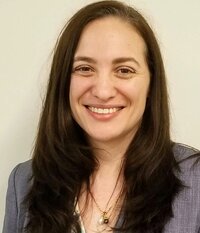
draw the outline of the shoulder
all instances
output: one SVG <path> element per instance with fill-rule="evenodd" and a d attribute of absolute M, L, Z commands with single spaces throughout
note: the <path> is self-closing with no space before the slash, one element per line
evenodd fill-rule
<path fill-rule="evenodd" d="M 190 156 L 195 155 L 193 154 L 198 154 L 200 152 L 199 150 L 187 145 L 179 143 L 174 143 L 173 147 L 173 151 L 176 159 L 178 160 L 185 159 Z"/>
<path fill-rule="evenodd" d="M 184 203 L 189 207 L 188 203 L 190 203 L 190 207 L 193 206 L 193 209 L 190 214 L 192 215 L 196 212 L 198 216 L 199 219 L 200 217 L 200 154 L 199 150 L 196 149 L 186 145 L 180 144 L 176 144 L 174 147 L 174 153 L 178 163 L 179 167 L 179 171 L 177 174 L 178 177 L 181 181 L 183 185 L 183 188 L 178 197 L 178 199 L 182 204 Z M 184 211 L 188 211 L 187 207 L 186 210 Z"/>
<path fill-rule="evenodd" d="M 190 203 L 191 206 L 193 206 L 193 210 L 191 214 L 194 214 L 196 209 L 196 212 L 198 212 L 198 218 L 200 218 L 200 151 L 196 149 L 186 145 L 182 144 L 175 144 L 174 147 L 174 154 L 177 161 L 179 167 L 179 171 L 176 174 L 177 176 L 181 181 L 183 185 L 183 188 L 179 195 L 177 196 L 177 200 L 182 202 L 180 203 Z"/>
<path fill-rule="evenodd" d="M 173 150 L 175 158 L 179 167 L 179 171 L 176 171 L 176 175 L 180 180 L 183 185 L 182 189 L 177 194 L 173 202 L 173 217 L 166 226 L 165 233 L 172 232 L 191 233 L 195 233 L 199 232 L 200 226 L 200 155 L 199 150 L 183 144 L 174 144 Z"/>
<path fill-rule="evenodd" d="M 28 191 L 31 186 L 32 181 L 31 180 L 32 175 L 31 160 L 30 159 L 29 161 L 19 164 L 13 169 L 9 177 L 7 193 L 6 198 L 6 202 L 5 215 L 4 220 L 3 233 L 10 233 L 21 232 L 27 218 L 26 217 L 26 209 L 23 203 L 25 197 L 28 192 Z"/>
<path fill-rule="evenodd" d="M 20 198 L 21 199 L 24 198 L 25 194 L 26 195 L 28 189 L 29 189 L 31 182 L 32 173 L 32 169 L 31 164 L 32 164 L 32 160 L 28 160 L 28 161 L 18 164 L 13 170 L 10 175 L 9 180 L 9 185 L 13 185 L 13 188 L 15 188 L 16 197 L 20 200 L 17 201 L 21 202 Z"/>
<path fill-rule="evenodd" d="M 13 177 L 11 176 L 15 177 L 22 178 L 22 180 L 27 179 L 29 177 L 31 177 L 32 173 L 32 160 L 28 160 L 28 161 L 18 164 L 12 171 L 10 177 Z"/>
<path fill-rule="evenodd" d="M 177 162 L 179 169 L 180 170 L 176 173 L 178 177 L 182 180 L 183 184 L 187 186 L 192 187 L 196 190 L 197 189 L 199 190 L 198 193 L 200 193 L 200 187 L 198 184 L 200 183 L 200 151 L 192 147 L 182 144 L 175 143 L 173 147 L 174 156 Z"/>
<path fill-rule="evenodd" d="M 186 171 L 187 170 L 192 172 L 193 169 L 193 171 L 195 170 L 199 171 L 199 176 L 200 174 L 200 152 L 199 150 L 187 145 L 179 143 L 175 143 L 173 147 L 173 151 L 175 159 L 179 165 L 179 166 L 182 171 Z"/>
<path fill-rule="evenodd" d="M 12 171 L 9 178 L 7 196 L 8 198 L 11 197 L 15 196 L 17 207 L 20 208 L 20 206 L 24 199 L 31 185 L 32 181 L 31 182 L 32 174 L 32 168 L 31 163 L 32 165 L 32 160 L 28 160 L 28 161 L 18 164 Z"/>

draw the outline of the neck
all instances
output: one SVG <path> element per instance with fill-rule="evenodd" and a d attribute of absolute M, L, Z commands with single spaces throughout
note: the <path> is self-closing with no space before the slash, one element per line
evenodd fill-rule
<path fill-rule="evenodd" d="M 105 144 L 100 144 L 99 142 L 97 147 L 95 144 L 96 148 L 102 148 L 99 150 L 97 149 L 95 155 L 99 163 L 99 165 L 95 172 L 92 174 L 90 182 L 91 187 L 90 185 L 91 190 L 94 194 L 97 199 L 97 200 L 103 207 L 106 203 L 105 200 L 108 200 L 110 196 L 114 189 L 114 200 L 115 200 L 119 193 L 123 185 L 124 180 L 123 175 L 124 155 L 126 150 L 123 144 L 122 143 L 117 146 L 112 146 L 107 143 Z M 103 203 L 101 203 L 101 200 L 103 200 Z"/>
<path fill-rule="evenodd" d="M 122 142 L 117 144 L 107 143 L 93 142 L 92 144 L 93 148 L 99 148 L 94 150 L 94 154 L 99 164 L 98 168 L 95 171 L 90 178 L 90 192 L 89 199 L 87 195 L 88 191 L 86 186 L 83 186 L 82 193 L 79 199 L 79 204 L 82 210 L 84 210 L 84 214 L 82 215 L 84 223 L 88 232 L 96 231 L 97 230 L 97 226 L 101 228 L 108 227 L 109 231 L 110 230 L 109 226 L 114 227 L 116 221 L 118 217 L 123 200 L 123 194 L 121 194 L 123 186 L 124 181 L 123 172 L 123 166 L 124 156 L 128 145 Z M 104 224 L 99 226 L 99 221 L 105 221 L 108 216 L 109 225 Z M 101 212 L 105 210 L 105 215 Z M 92 231 L 89 229 L 93 229 Z"/>
<path fill-rule="evenodd" d="M 117 168 L 121 163 L 124 159 L 126 151 L 129 145 L 132 138 L 131 137 L 129 138 L 131 139 L 122 141 L 123 140 L 117 141 L 113 141 L 115 142 L 109 141 L 97 141 L 93 140 L 92 139 L 91 144 L 94 149 L 93 151 L 96 158 L 99 164 L 99 169 L 101 166 L 104 167 L 109 166 Z"/>

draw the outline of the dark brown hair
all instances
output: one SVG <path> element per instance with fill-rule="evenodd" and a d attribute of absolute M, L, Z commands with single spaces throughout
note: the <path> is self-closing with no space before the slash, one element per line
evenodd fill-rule
<path fill-rule="evenodd" d="M 77 12 L 69 21 L 59 37 L 55 50 L 50 75 L 47 93 L 39 126 L 39 130 L 35 146 L 32 164 L 33 175 L 32 186 L 26 198 L 26 205 L 28 206 L 29 222 L 27 226 L 27 231 L 33 233 L 61 233 L 74 231 L 80 232 L 78 217 L 74 212 L 74 203 L 79 194 L 83 182 L 88 182 L 97 164 L 87 141 L 82 130 L 72 117 L 69 101 L 69 91 L 73 59 L 83 29 L 90 22 L 105 17 L 114 16 L 130 23 L 142 37 L 146 44 L 146 59 L 151 75 L 150 90 L 141 126 L 127 149 L 124 172 L 126 196 L 122 210 L 123 214 L 123 221 L 118 230 L 139 233 L 149 232 L 161 233 L 165 225 L 172 215 L 172 201 L 180 189 L 181 183 L 174 174 L 174 170 L 178 169 L 172 150 L 173 144 L 170 139 L 169 128 L 169 114 L 165 72 L 159 46 L 152 30 L 141 14 L 132 7 L 117 1 L 102 1 L 88 5 Z"/>

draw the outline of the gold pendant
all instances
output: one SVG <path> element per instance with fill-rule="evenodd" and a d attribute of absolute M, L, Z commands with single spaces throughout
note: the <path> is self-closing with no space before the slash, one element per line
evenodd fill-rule
<path fill-rule="evenodd" d="M 104 212 L 103 213 L 98 221 L 98 222 L 100 225 L 107 224 L 109 223 L 109 219 L 106 214 L 108 213 Z"/>

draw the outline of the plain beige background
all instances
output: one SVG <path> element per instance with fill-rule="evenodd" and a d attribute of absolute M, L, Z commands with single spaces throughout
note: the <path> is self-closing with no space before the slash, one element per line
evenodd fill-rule
<path fill-rule="evenodd" d="M 51 60 L 51 53 L 59 33 L 68 18 L 82 6 L 93 1 L 85 0 L 0 0 L 0 178 L 0 232 L 2 227 L 4 213 L 5 197 L 7 186 L 7 180 L 12 168 L 18 163 L 30 159 L 37 128 L 42 99 L 45 93 L 46 83 Z M 171 130 L 173 139 L 176 141 L 185 143 L 200 149 L 200 64 L 200 60 L 199 56 L 200 52 L 200 16 L 199 12 L 200 8 L 200 0 L 170 0 L 166 1 L 158 0 L 130 0 L 125 2 L 129 3 L 137 7 L 146 17 L 154 29 L 159 41 L 163 54 L 168 80 L 170 95 L 172 126 Z"/>

